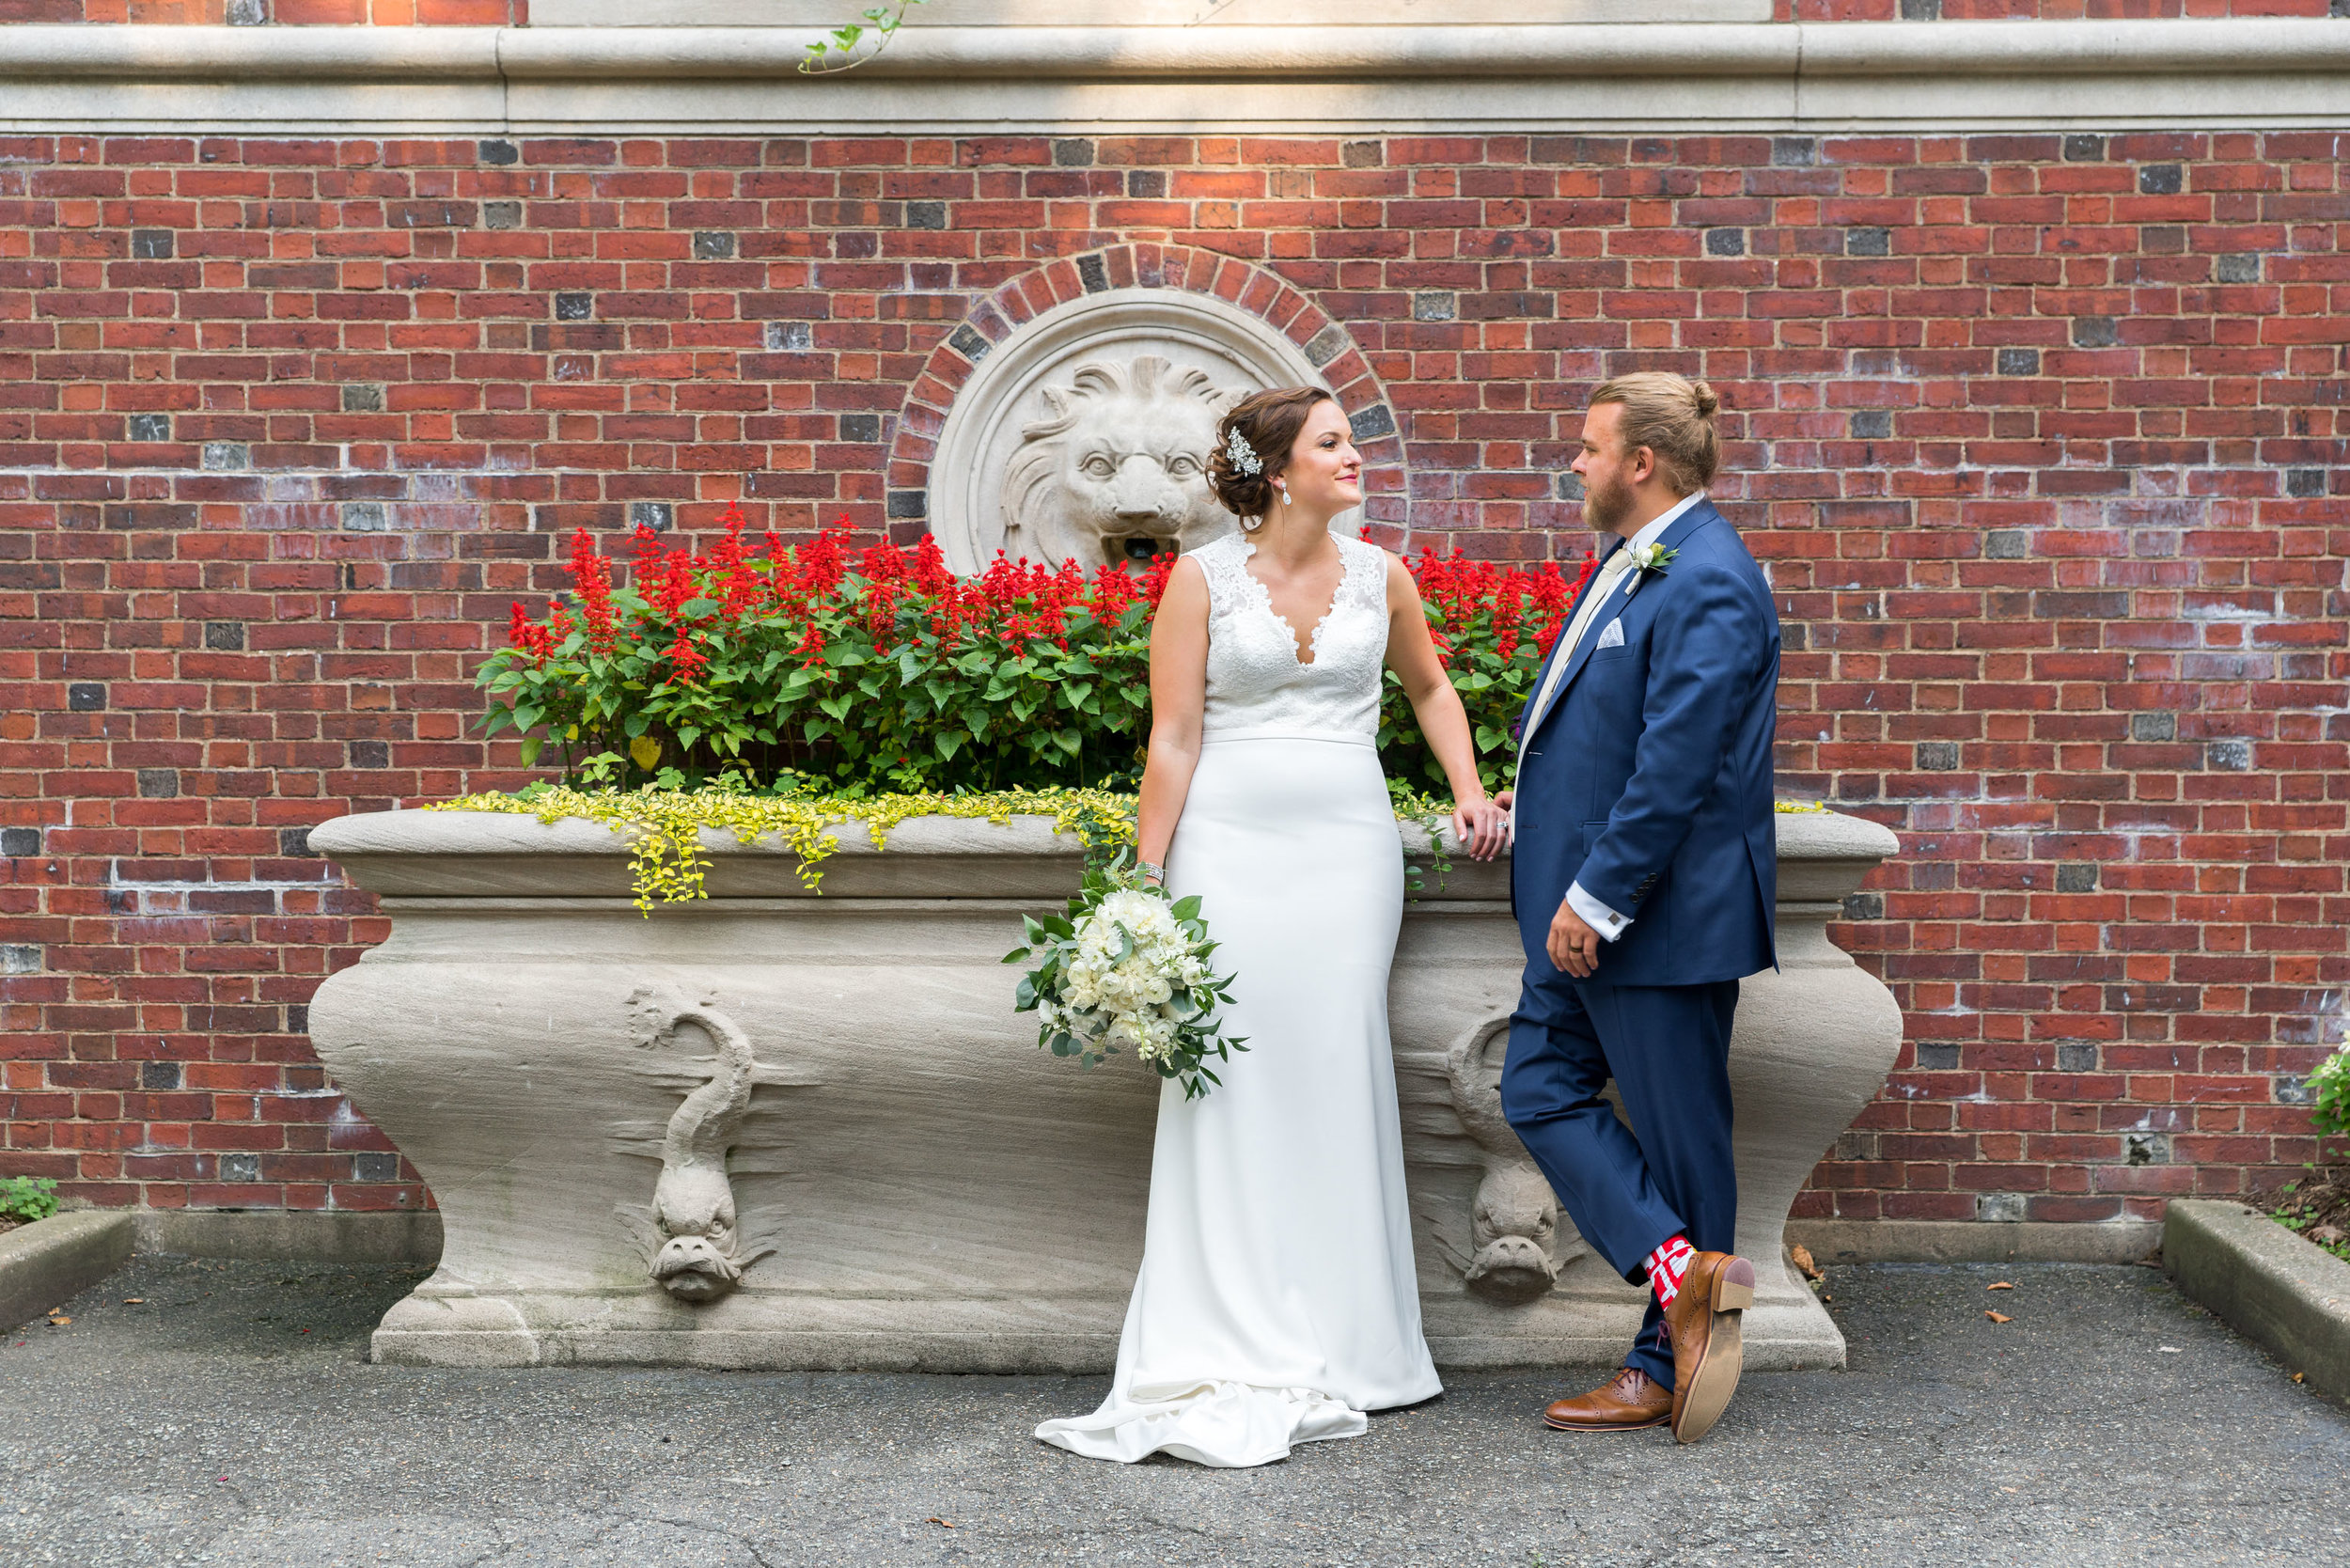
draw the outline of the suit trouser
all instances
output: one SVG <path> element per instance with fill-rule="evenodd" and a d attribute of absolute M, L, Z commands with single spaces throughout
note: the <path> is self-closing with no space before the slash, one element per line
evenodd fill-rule
<path fill-rule="evenodd" d="M 1500 1087 L 1503 1112 L 1552 1185 L 1583 1237 L 1630 1282 L 1646 1282 L 1645 1258 L 1676 1233 L 1685 1233 L 1696 1250 L 1728 1252 L 1734 1246 L 1736 1205 L 1728 1052 L 1740 983 L 1736 980 L 1687 986 L 1620 986 L 1573 980 L 1538 958 L 1530 967 L 1512 1026 Z M 1624 1362 L 1667 1388 L 1673 1386 L 1673 1356 L 1653 1294 L 1639 1334 Z M 1633 1126 L 1628 1130 L 1601 1094 L 1612 1076 Z"/>

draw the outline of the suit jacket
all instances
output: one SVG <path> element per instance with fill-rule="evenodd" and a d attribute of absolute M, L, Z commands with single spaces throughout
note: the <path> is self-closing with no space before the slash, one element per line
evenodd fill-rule
<path fill-rule="evenodd" d="M 1687 985 L 1745 977 L 1776 964 L 1773 926 L 1776 883 L 1773 755 L 1780 631 L 1767 581 L 1729 522 L 1703 501 L 1671 523 L 1656 542 L 1678 553 L 1660 575 L 1650 574 L 1626 600 L 1621 584 L 1574 650 L 1549 708 L 1527 741 L 1517 786 L 1512 894 L 1529 962 L 1543 956 L 1550 921 L 1572 883 L 1632 921 L 1617 940 L 1602 944 L 1595 981 L 1622 985 Z M 1622 644 L 1600 648 L 1610 624 L 1621 627 Z M 1520 724 L 1532 722 L 1532 697 Z"/>

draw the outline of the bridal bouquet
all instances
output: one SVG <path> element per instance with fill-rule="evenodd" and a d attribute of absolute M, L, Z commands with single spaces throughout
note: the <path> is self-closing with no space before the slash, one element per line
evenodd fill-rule
<path fill-rule="evenodd" d="M 1223 1034 L 1216 1008 L 1230 1001 L 1231 976 L 1213 976 L 1207 960 L 1217 945 L 1208 939 L 1197 895 L 1175 902 L 1145 882 L 1126 851 L 1106 864 L 1089 868 L 1083 888 L 1062 917 L 1024 917 L 1028 945 L 1008 954 L 1003 963 L 1033 962 L 1017 987 L 1017 1010 L 1040 1014 L 1039 1044 L 1062 1057 L 1077 1056 L 1089 1069 L 1122 1045 L 1130 1048 L 1164 1078 L 1182 1079 L 1187 1099 L 1199 1097 L 1220 1080 L 1207 1063 L 1246 1048 L 1243 1039 Z"/>

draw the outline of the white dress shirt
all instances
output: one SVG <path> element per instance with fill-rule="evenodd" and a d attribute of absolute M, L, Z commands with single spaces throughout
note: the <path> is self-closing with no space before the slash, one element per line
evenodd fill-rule
<path fill-rule="evenodd" d="M 1632 922 L 1632 918 L 1614 910 L 1585 890 L 1578 882 L 1572 885 L 1565 895 L 1568 905 L 1607 941 L 1614 942 Z M 1630 548 L 1653 543 L 1668 526 L 1689 510 L 1706 499 L 1703 491 L 1693 493 L 1664 512 L 1640 527 L 1624 548 Z M 1626 573 L 1613 592 L 1629 593 L 1638 579 L 1637 573 Z"/>

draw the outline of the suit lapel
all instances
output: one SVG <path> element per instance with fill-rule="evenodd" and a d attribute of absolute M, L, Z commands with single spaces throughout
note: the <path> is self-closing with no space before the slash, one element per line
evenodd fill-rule
<path fill-rule="evenodd" d="M 1620 585 L 1615 602 L 1601 612 L 1574 651 L 1570 663 L 1560 678 L 1547 712 L 1542 717 L 1543 722 L 1562 707 L 1570 688 L 1590 660 L 1606 626 L 1618 620 L 1629 608 L 1634 596 L 1625 591 L 1631 585 Z M 1655 541 L 1660 549 L 1674 549 L 1692 533 L 1717 516 L 1709 501 L 1691 508 L 1660 534 Z M 1642 591 L 1657 591 L 1653 583 Z M 1596 587 L 1599 580 L 1595 572 L 1592 587 Z M 1623 547 L 1625 542 L 1618 539 L 1618 547 Z"/>
<path fill-rule="evenodd" d="M 1586 594 L 1597 590 L 1602 581 L 1601 570 L 1616 550 L 1624 547 L 1624 541 L 1611 534 L 1596 558 L 1592 576 L 1569 604 L 1561 624 L 1559 636 L 1549 655 L 1538 668 L 1536 681 L 1521 711 L 1519 730 L 1526 740 L 1531 740 L 1525 730 L 1533 720 L 1535 703 L 1540 700 L 1552 664 L 1556 659 Z"/>
<path fill-rule="evenodd" d="M 1580 672 L 1590 660 L 1606 626 L 1620 619 L 1629 604 L 1622 591 L 1627 585 L 1618 584 L 1614 600 L 1600 611 L 1573 652 L 1570 662 L 1559 680 L 1544 719 L 1563 706 L 1568 693 Z"/>

